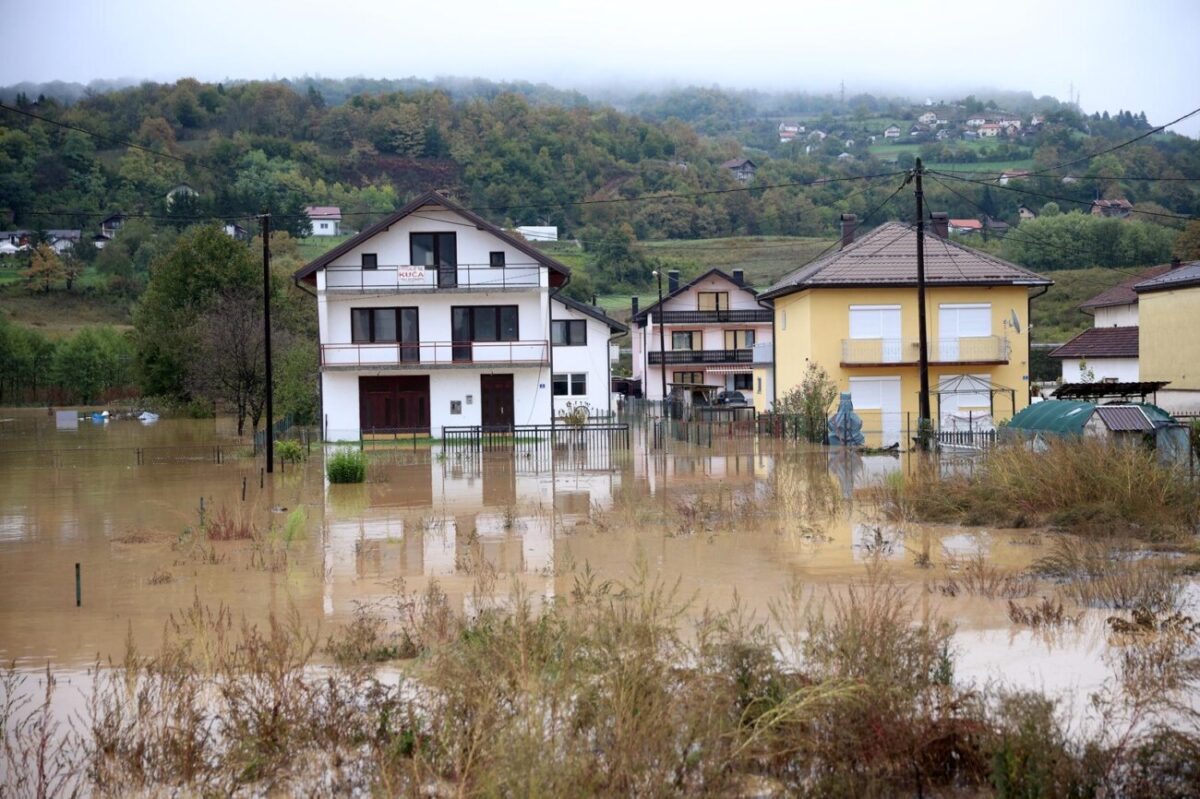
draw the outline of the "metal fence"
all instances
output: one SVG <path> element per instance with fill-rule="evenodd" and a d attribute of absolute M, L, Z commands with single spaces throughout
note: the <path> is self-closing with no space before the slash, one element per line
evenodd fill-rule
<path fill-rule="evenodd" d="M 589 423 L 582 425 L 557 424 L 553 425 L 517 425 L 493 427 L 475 426 L 448 426 L 442 428 L 442 442 L 448 448 L 464 447 L 486 451 L 583 448 L 596 447 L 628 449 L 631 444 L 630 425 L 621 423 Z"/>

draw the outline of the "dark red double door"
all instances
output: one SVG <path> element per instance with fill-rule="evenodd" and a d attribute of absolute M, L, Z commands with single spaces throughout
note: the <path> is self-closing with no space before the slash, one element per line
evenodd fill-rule
<path fill-rule="evenodd" d="M 429 399 L 429 376 L 378 376 L 380 377 L 359 377 L 360 411 L 360 426 L 364 433 L 390 431 L 419 432 L 429 433 L 430 422 Z"/>

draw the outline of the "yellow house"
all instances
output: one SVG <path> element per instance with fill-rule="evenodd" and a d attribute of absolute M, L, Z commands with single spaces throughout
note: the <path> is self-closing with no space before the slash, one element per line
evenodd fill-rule
<path fill-rule="evenodd" d="M 917 429 L 919 401 L 919 340 L 915 226 L 892 222 L 855 239 L 855 215 L 842 215 L 842 247 L 791 273 L 760 296 L 774 301 L 774 366 L 756 367 L 754 403 L 760 411 L 769 410 L 788 391 L 799 384 L 810 361 L 824 368 L 842 392 L 849 393 L 871 446 L 908 442 Z M 1028 270 L 948 240 L 946 214 L 935 214 L 925 234 L 927 344 L 932 417 L 944 429 L 985 429 L 1027 406 L 1029 393 L 1029 312 L 1032 288 L 1044 291 L 1053 282 Z"/>
<path fill-rule="evenodd" d="M 1156 394 L 1157 403 L 1173 413 L 1200 411 L 1200 297 L 1200 261 L 1172 266 L 1168 271 L 1135 284 L 1140 331 L 1139 354 L 1139 379 L 1146 381 L 1168 381 L 1168 385 Z"/>

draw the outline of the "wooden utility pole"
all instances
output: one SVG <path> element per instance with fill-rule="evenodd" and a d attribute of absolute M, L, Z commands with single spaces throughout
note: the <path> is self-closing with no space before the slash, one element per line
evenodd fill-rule
<path fill-rule="evenodd" d="M 925 230 L 922 180 L 923 176 L 923 165 L 921 159 L 917 157 L 913 174 L 915 179 L 916 221 L 917 240 L 916 245 L 918 295 L 919 355 L 919 398 L 918 447 L 922 450 L 928 450 L 930 443 L 931 424 L 926 307 L 926 288 L 924 246 L 924 230 Z"/>
<path fill-rule="evenodd" d="M 273 435 L 273 382 L 270 303 L 271 284 L 270 277 L 270 214 L 265 209 L 260 217 L 261 226 L 263 267 L 265 367 L 265 407 L 266 423 L 264 440 L 266 449 L 266 473 L 273 473 L 274 460 Z"/>

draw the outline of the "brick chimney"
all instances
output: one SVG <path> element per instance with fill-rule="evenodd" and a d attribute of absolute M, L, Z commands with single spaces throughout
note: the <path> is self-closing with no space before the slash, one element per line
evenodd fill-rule
<path fill-rule="evenodd" d="M 1170 265 L 1170 269 L 1173 270 L 1180 268 L 1182 265 L 1182 260 L 1178 257 L 1173 257 Z"/>
<path fill-rule="evenodd" d="M 732 273 L 733 281 L 739 286 L 745 286 L 744 270 L 740 269 L 735 269 Z"/>
<path fill-rule="evenodd" d="M 857 224 L 857 216 L 854 214 L 844 214 L 840 215 L 841 227 L 841 248 L 848 246 L 854 241 Z"/>
<path fill-rule="evenodd" d="M 631 299 L 631 316 L 636 316 L 639 311 L 639 300 L 637 296 L 633 296 Z"/>
<path fill-rule="evenodd" d="M 668 293 L 673 293 L 677 291 L 679 287 L 680 277 L 680 272 L 677 270 L 668 270 Z"/>
<path fill-rule="evenodd" d="M 931 226 L 934 233 L 940 238 L 945 239 L 948 237 L 948 212 L 933 212 L 930 214 L 931 220 Z"/>

